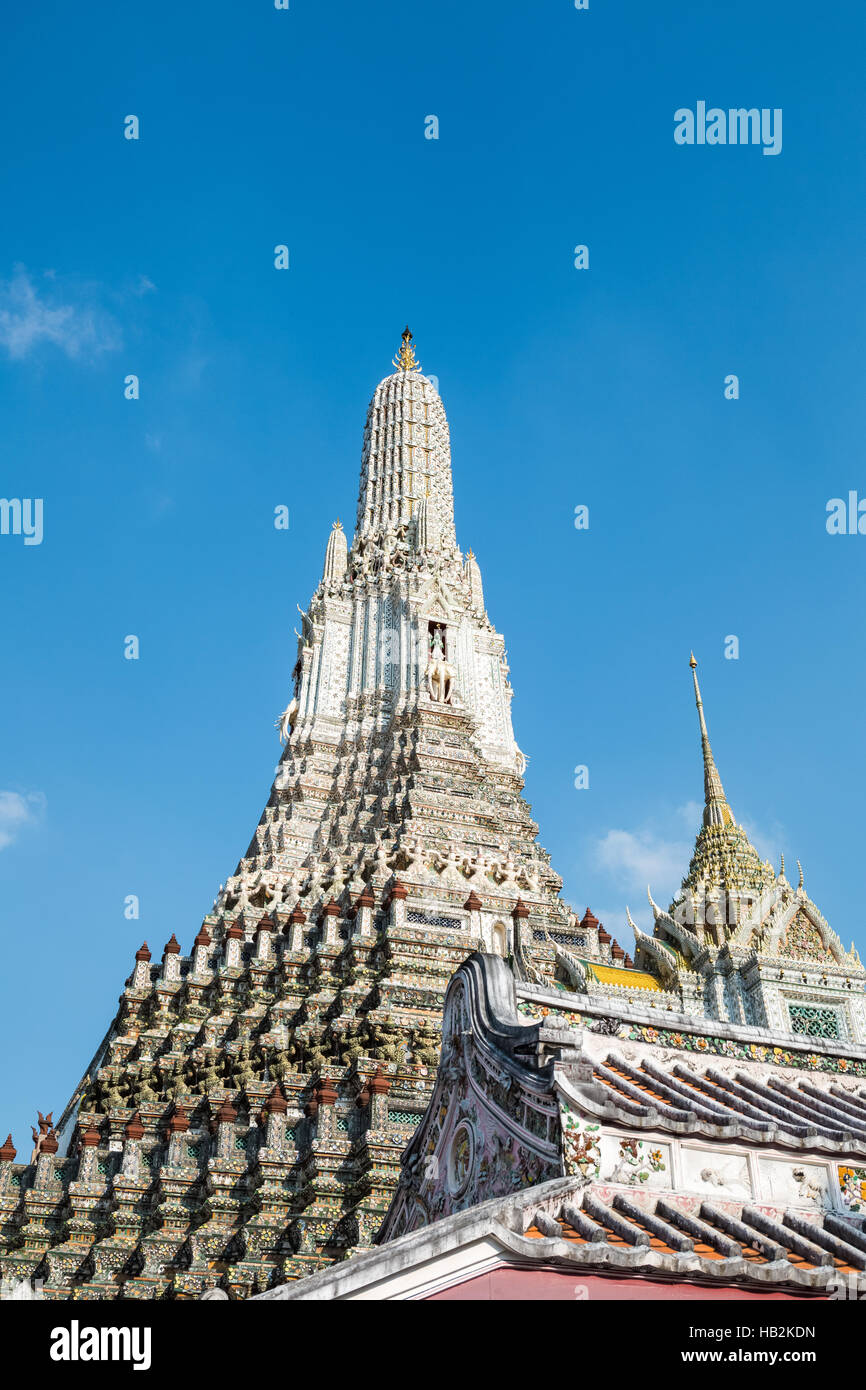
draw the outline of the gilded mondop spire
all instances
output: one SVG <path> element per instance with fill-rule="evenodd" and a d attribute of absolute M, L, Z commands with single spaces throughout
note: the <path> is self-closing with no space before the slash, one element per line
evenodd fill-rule
<path fill-rule="evenodd" d="M 701 734 L 705 785 L 705 808 L 691 861 L 679 893 L 666 913 L 649 896 L 654 918 L 653 938 L 648 938 L 634 925 L 638 965 L 656 974 L 666 989 L 680 989 L 683 1012 L 738 1025 L 771 1029 L 780 1034 L 815 1033 L 826 1038 L 862 1040 L 866 1035 L 866 1004 L 863 999 L 864 971 L 853 947 L 849 953 L 805 892 L 801 869 L 796 890 L 787 880 L 783 855 L 778 875 L 769 861 L 762 860 L 743 827 L 736 824 L 728 806 L 709 743 L 694 655 L 690 659 Z"/>
<path fill-rule="evenodd" d="M 456 551 L 449 427 L 442 402 L 433 383 L 421 373 L 408 327 L 403 333 L 401 347 L 393 362 L 397 370 L 381 381 L 368 408 L 364 439 L 355 541 L 371 539 L 408 526 L 417 519 L 422 500 L 427 499 L 426 533 L 444 552 Z"/>
<path fill-rule="evenodd" d="M 737 921 L 739 910 L 736 905 L 742 899 L 750 901 L 776 881 L 772 865 L 762 860 L 743 829 L 737 825 L 729 807 L 711 749 L 696 670 L 697 663 L 692 653 L 690 658 L 701 737 L 704 772 L 704 801 L 703 824 L 698 836 L 687 876 L 683 881 L 681 903 L 687 903 L 693 921 L 701 920 L 705 911 L 707 894 L 715 895 L 719 900 L 714 911 L 721 912 L 728 923 Z"/>
<path fill-rule="evenodd" d="M 704 782 L 705 802 L 703 816 L 704 825 L 733 826 L 735 822 L 726 800 L 720 776 L 715 764 L 710 744 L 697 675 L 697 662 L 692 652 L 690 658 L 701 736 L 704 770 Z"/>

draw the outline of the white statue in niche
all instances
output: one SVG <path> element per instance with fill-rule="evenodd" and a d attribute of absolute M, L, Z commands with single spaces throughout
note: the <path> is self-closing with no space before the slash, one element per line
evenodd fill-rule
<path fill-rule="evenodd" d="M 130 1143 L 126 1145 L 121 1163 L 120 1176 L 126 1178 L 134 1180 L 138 1177 L 139 1159 L 137 1149 L 134 1143 Z"/>
<path fill-rule="evenodd" d="M 452 684 L 455 670 L 445 658 L 444 630 L 441 624 L 436 624 L 432 630 L 429 642 L 429 658 L 425 671 L 428 693 L 432 701 L 450 704 L 452 700 Z"/>

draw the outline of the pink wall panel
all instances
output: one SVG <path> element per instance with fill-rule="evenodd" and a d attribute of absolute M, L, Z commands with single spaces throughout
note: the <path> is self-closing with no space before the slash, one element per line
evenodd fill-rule
<path fill-rule="evenodd" d="M 637 1278 L 607 1278 L 596 1276 L 582 1276 L 546 1269 L 517 1269 L 501 1265 L 492 1271 L 431 1295 L 428 1301 L 550 1301 L 555 1300 L 578 1301 L 586 1300 L 629 1301 L 643 1300 L 748 1301 L 765 1300 L 800 1301 L 796 1295 L 779 1292 L 757 1293 L 731 1287 L 715 1289 L 684 1283 L 666 1283 Z"/>

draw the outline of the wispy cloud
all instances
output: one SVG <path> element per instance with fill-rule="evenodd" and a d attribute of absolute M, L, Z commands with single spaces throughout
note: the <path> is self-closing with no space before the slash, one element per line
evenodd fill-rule
<path fill-rule="evenodd" d="M 5 848 L 13 842 L 22 829 L 39 821 L 44 813 L 46 802 L 44 794 L 37 792 L 23 794 L 11 791 L 0 791 L 0 849 Z"/>
<path fill-rule="evenodd" d="M 590 850 L 593 869 L 601 875 L 603 900 L 619 904 L 604 915 L 595 910 L 609 930 L 619 935 L 624 945 L 630 937 L 625 916 L 625 906 L 629 906 L 633 918 L 644 930 L 652 931 L 652 920 L 645 892 L 650 885 L 655 899 L 665 905 L 673 898 L 686 871 L 693 851 L 694 838 L 701 822 L 701 806 L 691 801 L 669 813 L 663 823 L 631 829 L 613 828 L 593 842 Z"/>
<path fill-rule="evenodd" d="M 596 866 L 606 871 L 614 882 L 625 891 L 644 893 L 648 884 L 657 886 L 660 891 L 673 887 L 683 878 L 691 855 L 691 847 L 687 841 L 663 837 L 649 830 L 632 831 L 612 828 L 595 845 Z"/>
<path fill-rule="evenodd" d="M 702 823 L 703 811 L 703 805 L 695 800 L 691 800 L 678 807 L 675 814 L 684 827 L 686 831 L 692 839 L 696 836 Z"/>
<path fill-rule="evenodd" d="M 50 290 L 42 289 L 23 267 L 18 267 L 10 280 L 0 280 L 0 345 L 12 359 L 20 360 L 28 358 L 45 345 L 54 346 L 73 359 L 91 357 L 120 347 L 120 333 L 115 320 L 95 303 L 89 290 L 61 290 L 55 273 L 48 276 Z"/>

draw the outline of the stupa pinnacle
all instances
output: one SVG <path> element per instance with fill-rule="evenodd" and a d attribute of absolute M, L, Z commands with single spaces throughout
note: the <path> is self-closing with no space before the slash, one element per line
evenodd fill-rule
<path fill-rule="evenodd" d="M 368 409 L 364 440 L 356 529 L 356 545 L 374 540 L 380 545 L 399 528 L 415 523 L 405 537 L 409 547 L 452 557 L 456 549 L 449 427 L 442 402 L 432 382 L 422 374 L 415 358 L 413 341 L 407 327 L 394 366 L 398 369 L 380 382 Z"/>
<path fill-rule="evenodd" d="M 704 713 L 697 673 L 697 662 L 692 652 L 689 663 L 692 670 L 696 703 L 699 719 L 701 735 L 704 770 L 705 801 L 703 817 L 704 825 L 733 826 L 735 822 L 726 800 L 721 780 L 715 764 L 710 744 Z"/>
<path fill-rule="evenodd" d="M 769 862 L 762 861 L 744 829 L 737 825 L 729 806 L 711 748 L 697 673 L 697 662 L 692 652 L 690 659 L 700 729 L 704 775 L 704 796 L 703 825 L 696 843 L 695 852 L 682 888 L 704 896 L 709 892 L 725 896 L 728 916 L 737 921 L 737 903 L 740 898 L 750 902 L 774 882 L 775 875 Z"/>

